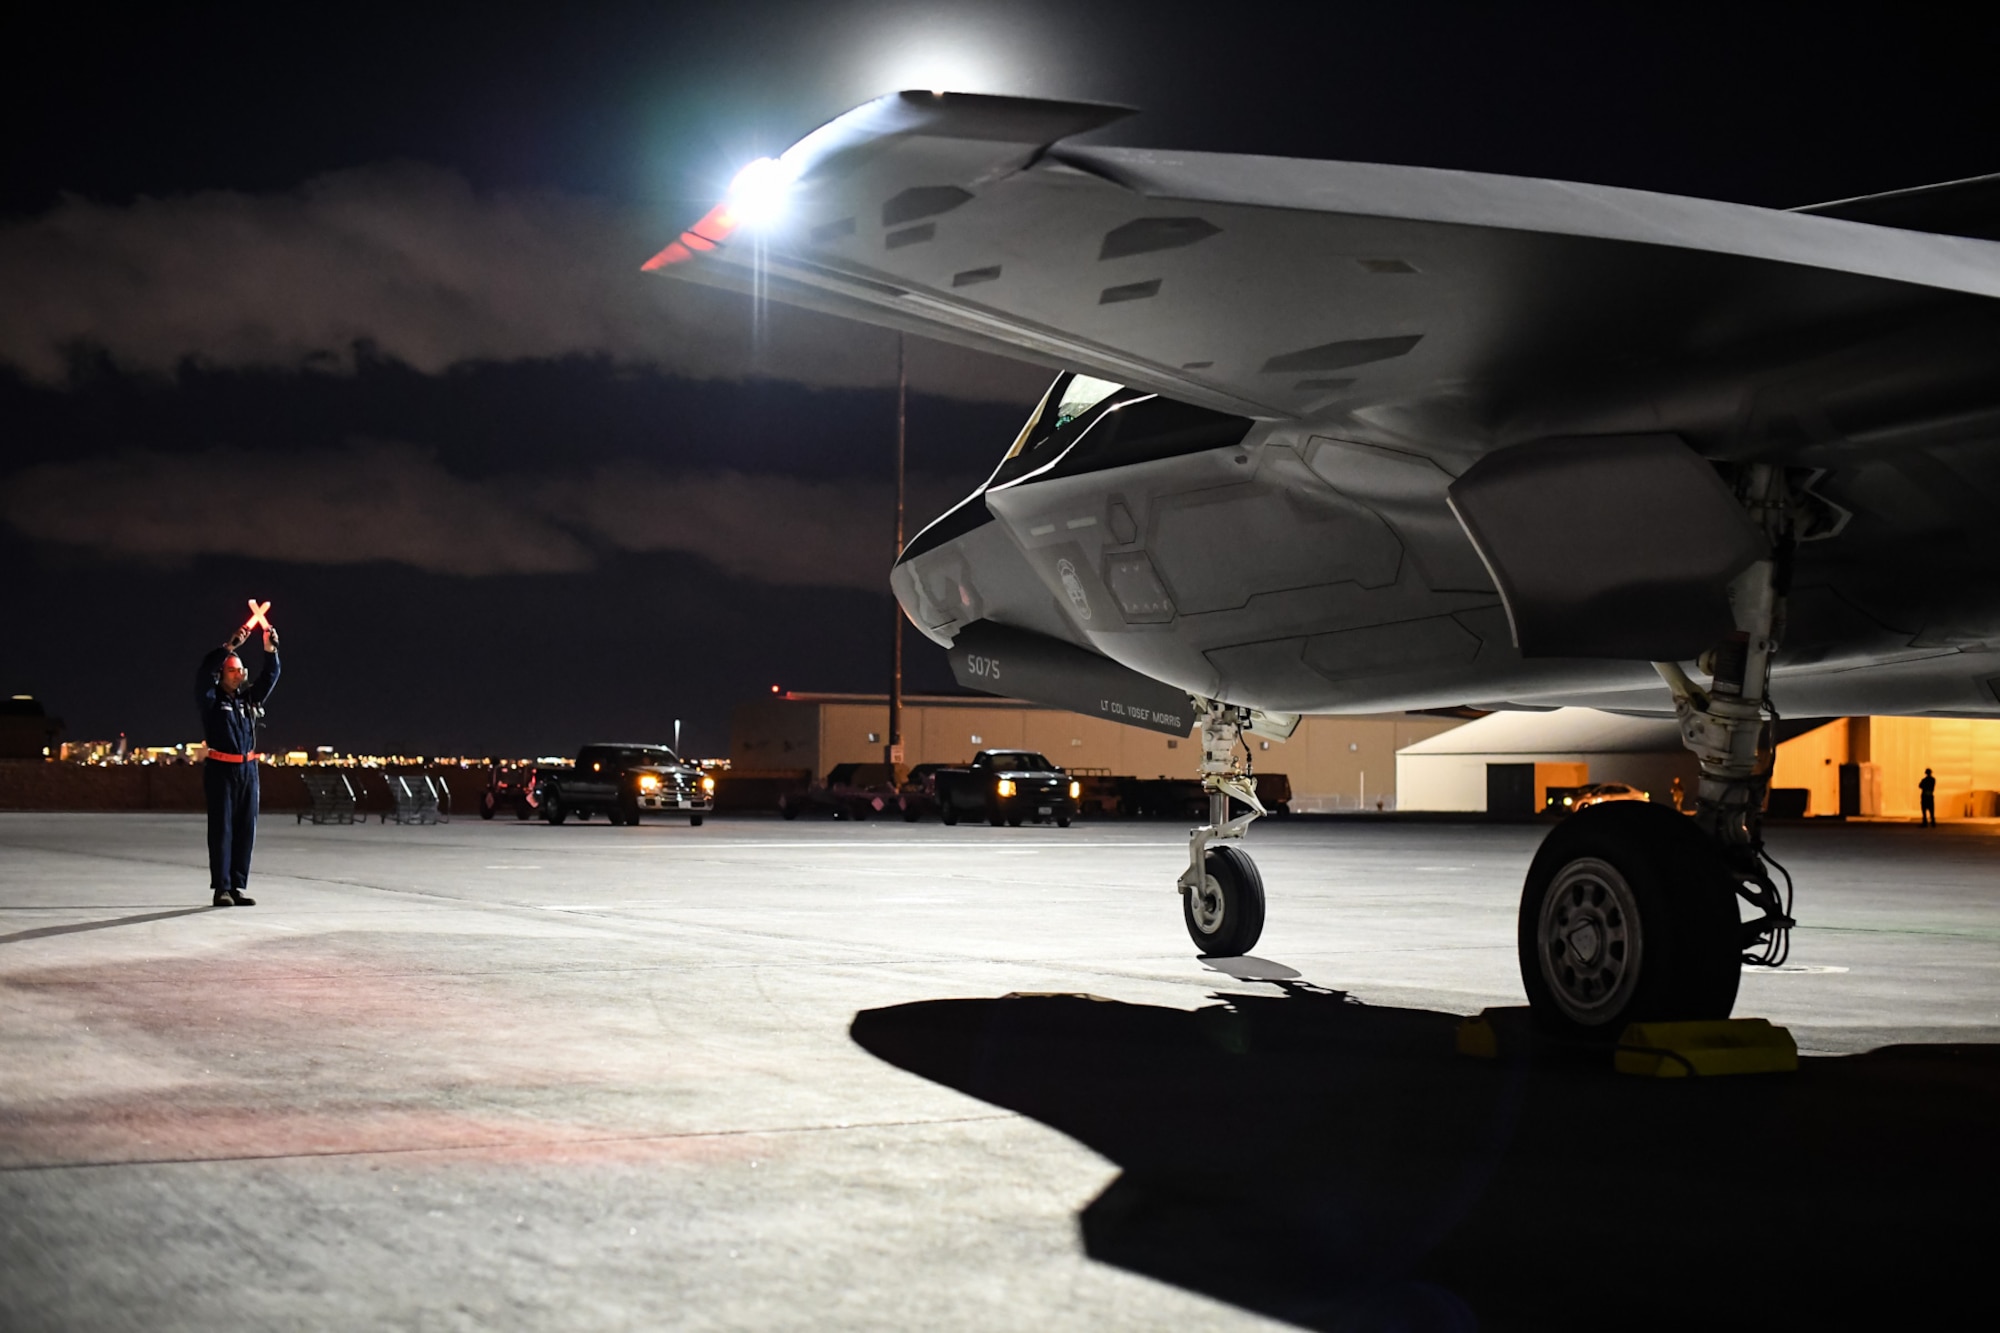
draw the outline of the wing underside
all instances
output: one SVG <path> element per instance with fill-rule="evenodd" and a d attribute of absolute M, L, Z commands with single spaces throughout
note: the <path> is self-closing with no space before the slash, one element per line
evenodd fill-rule
<path fill-rule="evenodd" d="M 886 97 L 830 124 L 786 153 L 783 217 L 753 230 L 721 206 L 648 265 L 673 275 L 1139 385 L 1191 403 L 1264 419 L 1349 419 L 1380 432 L 1470 436 L 1487 446 L 1532 429 L 1549 402 L 1659 366 L 1759 365 L 1846 328 L 2000 296 L 2000 244 L 1903 232 L 1841 220 L 1605 187 L 1403 167 L 1088 147 L 1062 141 L 1119 115 L 1117 108 L 926 93 Z"/>

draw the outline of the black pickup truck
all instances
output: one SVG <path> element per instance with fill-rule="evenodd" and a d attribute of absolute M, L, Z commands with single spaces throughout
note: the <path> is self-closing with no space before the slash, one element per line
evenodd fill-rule
<path fill-rule="evenodd" d="M 545 769 L 537 776 L 538 809 L 547 823 L 560 825 L 572 816 L 582 820 L 601 813 L 615 824 L 636 825 L 645 813 L 687 814 L 691 826 L 700 826 L 713 807 L 714 781 L 697 766 L 683 762 L 668 746 L 633 743 L 599 743 L 583 747 L 572 769 Z"/>
<path fill-rule="evenodd" d="M 984 818 L 994 826 L 1018 826 L 1024 822 L 1050 821 L 1067 828 L 1076 814 L 1080 783 L 1038 753 L 1014 750 L 985 750 L 976 755 L 968 767 L 934 769 L 928 783 L 943 823 L 956 824 L 961 817 Z"/>

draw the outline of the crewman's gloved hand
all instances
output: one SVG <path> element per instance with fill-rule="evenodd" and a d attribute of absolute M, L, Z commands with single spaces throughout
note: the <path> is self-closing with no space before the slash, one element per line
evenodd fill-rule
<path fill-rule="evenodd" d="M 274 653 L 278 652 L 279 642 L 277 633 L 274 629 L 266 628 L 263 633 L 263 644 L 265 652 Z"/>
<path fill-rule="evenodd" d="M 226 642 L 225 647 L 232 652 L 241 647 L 248 635 L 248 627 L 239 627 Z"/>

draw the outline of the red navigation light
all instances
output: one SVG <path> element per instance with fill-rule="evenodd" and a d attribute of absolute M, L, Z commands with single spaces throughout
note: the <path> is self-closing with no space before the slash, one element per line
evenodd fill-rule
<path fill-rule="evenodd" d="M 726 202 L 716 206 L 680 235 L 676 241 L 642 265 L 642 271 L 653 271 L 692 258 L 695 253 L 711 251 L 727 239 L 735 229 L 738 221 Z"/>
<path fill-rule="evenodd" d="M 779 159 L 761 158 L 744 167 L 732 182 L 727 197 L 686 230 L 676 240 L 641 266 L 643 271 L 655 271 L 693 258 L 698 253 L 709 251 L 724 243 L 742 225 L 758 226 L 775 221 L 782 212 L 796 169 Z"/>

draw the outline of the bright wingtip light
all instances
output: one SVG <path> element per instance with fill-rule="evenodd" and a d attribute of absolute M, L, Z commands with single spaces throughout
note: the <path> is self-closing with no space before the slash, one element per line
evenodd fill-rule
<path fill-rule="evenodd" d="M 783 160 L 764 157 L 751 162 L 740 170 L 732 181 L 727 194 L 727 207 L 733 219 L 740 224 L 752 228 L 769 225 L 782 215 L 795 172 Z"/>
<path fill-rule="evenodd" d="M 769 227 L 781 218 L 800 168 L 784 158 L 765 158 L 757 159 L 740 170 L 733 179 L 723 202 L 716 206 L 640 268 L 651 273 L 690 260 L 725 243 L 739 228 L 754 231 Z"/>

